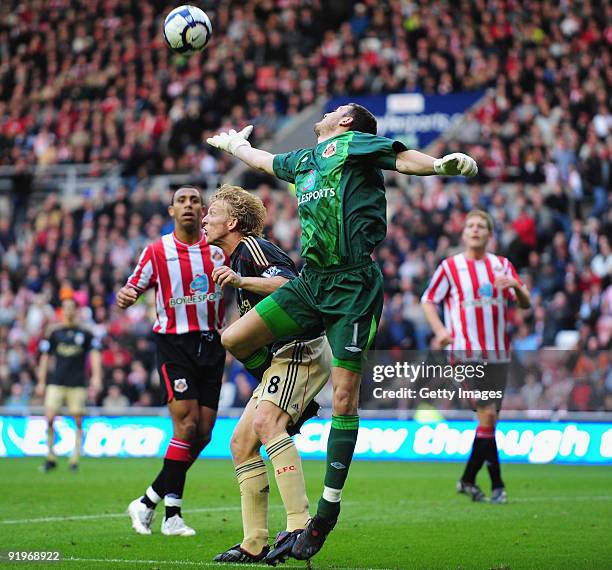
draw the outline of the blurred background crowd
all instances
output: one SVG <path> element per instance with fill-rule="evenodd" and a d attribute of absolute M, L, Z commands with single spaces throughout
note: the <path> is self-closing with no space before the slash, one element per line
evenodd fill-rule
<path fill-rule="evenodd" d="M 375 256 L 385 276 L 386 303 L 376 347 L 395 350 L 427 348 L 430 334 L 418 300 L 439 260 L 457 251 L 465 212 L 476 206 L 489 211 L 496 222 L 491 249 L 510 258 L 532 292 L 534 303 L 530 311 L 511 310 L 511 342 L 517 352 L 556 347 L 569 351 L 563 366 L 538 367 L 529 360 L 511 388 L 509 403 L 515 408 L 612 409 L 612 375 L 609 358 L 612 329 L 612 212 L 610 208 L 612 121 L 610 113 L 612 6 L 606 2 L 468 0 L 461 2 L 255 0 L 199 3 L 211 16 L 215 34 L 205 53 L 184 59 L 163 46 L 159 20 L 175 5 L 141 1 L 9 0 L 0 4 L 0 166 L 11 166 L 11 188 L 0 214 L 0 402 L 17 408 L 32 402 L 38 342 L 48 324 L 57 320 L 59 300 L 73 295 L 81 307 L 81 317 L 103 341 L 104 392 L 90 395 L 90 401 L 115 409 L 160 403 L 150 333 L 153 311 L 150 295 L 124 314 L 114 307 L 114 294 L 131 271 L 144 245 L 172 228 L 167 213 L 169 192 L 150 182 L 150 175 L 183 172 L 207 187 L 230 169 L 233 161 L 215 153 L 202 141 L 219 127 L 255 124 L 255 142 L 269 139 L 289 119 L 321 96 L 417 91 L 432 94 L 486 88 L 484 99 L 467 113 L 461 125 L 428 149 L 436 156 L 457 149 L 475 156 L 481 168 L 477 179 L 470 182 L 388 176 L 389 232 Z M 300 264 L 297 204 L 285 185 L 272 179 L 249 176 L 244 184 L 261 195 L 269 211 L 266 233 Z M 110 193 L 88 192 L 69 202 L 39 186 L 40 172 L 54 164 L 84 163 L 93 177 L 118 168 L 122 183 Z M 242 405 L 250 395 L 252 381 L 235 362 L 228 362 L 222 406 Z"/>

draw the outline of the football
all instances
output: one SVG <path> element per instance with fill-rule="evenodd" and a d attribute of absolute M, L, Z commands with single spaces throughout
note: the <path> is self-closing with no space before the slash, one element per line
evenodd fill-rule
<path fill-rule="evenodd" d="M 169 13 L 165 19 L 164 24 L 164 38 L 171 49 L 179 53 L 191 53 L 200 52 L 206 48 L 212 34 L 212 26 L 210 20 L 204 11 L 197 7 L 189 5 L 183 5 L 176 8 Z"/>

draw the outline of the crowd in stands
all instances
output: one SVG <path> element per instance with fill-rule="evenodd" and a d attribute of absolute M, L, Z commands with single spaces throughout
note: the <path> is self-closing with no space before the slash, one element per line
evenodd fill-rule
<path fill-rule="evenodd" d="M 161 31 L 163 17 L 174 5 L 142 0 L 8 0 L 0 8 L 0 164 L 14 164 L 19 157 L 27 164 L 90 163 L 94 174 L 109 165 L 119 166 L 125 176 L 134 177 L 159 172 L 226 170 L 228 161 L 217 156 L 211 159 L 202 140 L 220 126 L 242 127 L 253 120 L 256 124 L 255 136 L 265 140 L 281 123 L 320 96 L 410 91 L 440 94 L 486 88 L 491 91 L 486 104 L 471 114 L 456 143 L 470 145 L 482 164 L 481 175 L 486 179 L 569 185 L 576 198 L 593 192 L 600 211 L 604 202 L 602 162 L 609 159 L 608 135 L 612 127 L 608 96 L 612 75 L 609 45 L 612 40 L 612 7 L 604 1 L 585 2 L 470 0 L 452 9 L 446 2 L 371 0 L 356 3 L 315 0 L 200 1 L 213 20 L 214 36 L 205 52 L 188 58 L 171 52 L 163 43 Z"/>
<path fill-rule="evenodd" d="M 390 218 L 388 237 L 374 254 L 385 276 L 386 303 L 376 348 L 398 350 L 427 349 L 431 335 L 418 300 L 440 259 L 457 251 L 465 212 L 476 206 L 495 211 L 496 227 L 491 249 L 512 258 L 533 296 L 533 308 L 525 312 L 514 307 L 510 312 L 512 345 L 516 353 L 526 352 L 526 363 L 516 387 L 515 405 L 548 407 L 554 398 L 555 406 L 582 409 L 612 409 L 612 374 L 608 355 L 612 333 L 612 255 L 609 238 L 612 221 L 590 218 L 585 222 L 574 219 L 566 235 L 563 222 L 555 223 L 552 209 L 547 204 L 532 207 L 539 194 L 533 186 L 521 194 L 450 183 L 444 188 L 436 179 L 427 180 L 428 188 L 416 183 L 403 190 L 391 183 L 388 191 Z M 1 269 L 0 274 L 0 384 L 5 404 L 23 405 L 32 396 L 39 342 L 47 324 L 58 319 L 58 305 L 64 296 L 74 297 L 81 307 L 80 322 L 87 323 L 103 342 L 104 394 L 90 394 L 91 402 L 110 406 L 158 404 L 160 400 L 159 379 L 155 371 L 151 326 L 155 310 L 151 293 L 125 313 L 114 305 L 115 293 L 124 283 L 146 243 L 173 228 L 166 211 L 169 195 L 149 193 L 141 185 L 131 194 L 125 189 L 107 203 L 97 206 L 87 197 L 77 209 L 62 208 L 53 194 L 40 205 L 32 205 L 16 238 L 5 219 L 0 226 Z M 257 189 L 268 209 L 267 235 L 289 252 L 299 265 L 299 227 L 296 202 L 290 192 L 279 192 L 263 185 Z M 254 383 L 235 362 L 229 360 L 222 403 L 227 406 L 244 404 Z M 568 358 L 545 373 L 528 353 L 546 347 L 566 348 Z M 529 220 L 534 232 L 534 246 L 523 256 L 523 244 L 514 227 L 518 219 Z M 587 385 L 589 396 L 573 402 L 574 383 L 566 378 L 578 378 Z M 541 392 L 539 400 L 521 384 L 531 374 Z M 568 393 L 559 395 L 561 380 Z"/>
<path fill-rule="evenodd" d="M 535 298 L 531 311 L 511 310 L 512 346 L 518 351 L 560 346 L 570 350 L 564 365 L 541 370 L 527 362 L 519 383 L 511 386 L 509 400 L 516 408 L 612 409 L 612 374 L 608 355 L 612 333 L 612 210 L 609 206 L 612 169 L 612 116 L 610 112 L 612 7 L 606 2 L 562 2 L 466 1 L 451 10 L 448 3 L 365 0 L 359 3 L 287 0 L 200 3 L 212 17 L 215 36 L 204 54 L 186 58 L 172 54 L 162 43 L 160 29 L 162 16 L 173 7 L 144 1 L 11 0 L 0 5 L 0 165 L 15 165 L 13 198 L 18 210 L 0 218 L 0 401 L 17 406 L 31 402 L 38 341 L 63 295 L 73 295 L 82 307 L 82 317 L 104 341 L 105 393 L 90 394 L 91 402 L 116 406 L 158 404 L 160 394 L 151 354 L 152 303 L 142 302 L 123 314 L 114 307 L 114 292 L 122 285 L 144 245 L 169 229 L 166 192 L 139 182 L 144 176 L 162 172 L 222 175 L 233 162 L 207 149 L 202 139 L 220 126 L 241 127 L 254 121 L 258 140 L 266 139 L 286 120 L 320 96 L 421 90 L 428 94 L 486 88 L 484 100 L 466 115 L 461 126 L 433 145 L 432 155 L 461 149 L 475 157 L 481 166 L 478 178 L 470 183 L 388 176 L 389 232 L 375 256 L 385 275 L 386 304 L 378 338 L 378 348 L 424 349 L 430 336 L 418 299 L 439 260 L 457 250 L 464 213 L 475 206 L 489 211 L 496 222 L 492 249 L 511 258 Z M 117 165 L 126 183 L 112 196 L 85 196 L 73 210 L 52 193 L 39 203 L 26 200 L 33 184 L 28 166 L 87 161 L 93 175 Z M 267 235 L 299 261 L 299 228 L 295 199 L 274 179 L 250 179 L 249 187 L 257 190 L 269 209 Z M 243 404 L 252 384 L 237 364 L 229 362 L 223 404 Z"/>
<path fill-rule="evenodd" d="M 350 3 L 302 2 L 249 1 L 199 2 L 213 20 L 213 39 L 204 53 L 187 56 L 173 53 L 164 43 L 162 32 L 163 18 L 176 5 L 144 0 L 9 0 L 0 6 L 0 164 L 13 164 L 18 156 L 28 164 L 90 163 L 92 175 L 117 166 L 125 177 L 141 177 L 155 173 L 204 171 L 212 166 L 222 171 L 229 162 L 211 162 L 201 142 L 224 122 L 235 125 L 257 117 L 257 137 L 267 138 L 283 121 L 313 101 L 319 91 L 312 80 L 312 70 L 321 56 L 324 34 L 350 15 Z"/>

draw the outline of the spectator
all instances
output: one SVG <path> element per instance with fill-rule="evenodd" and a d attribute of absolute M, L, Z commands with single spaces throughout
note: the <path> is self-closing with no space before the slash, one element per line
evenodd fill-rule
<path fill-rule="evenodd" d="M 120 387 L 116 385 L 110 385 L 107 396 L 103 399 L 102 403 L 105 413 L 114 414 L 119 414 L 123 413 L 130 403 L 127 397 L 123 394 Z"/>
<path fill-rule="evenodd" d="M 521 387 L 520 392 L 521 397 L 526 409 L 529 410 L 539 410 L 541 406 L 545 408 L 546 404 L 541 402 L 541 398 L 543 393 L 543 388 L 534 373 L 529 373 L 525 378 L 525 384 Z"/>
<path fill-rule="evenodd" d="M 23 385 L 17 381 L 16 383 L 12 384 L 10 390 L 10 394 L 6 401 L 4 405 L 13 412 L 17 412 L 26 411 L 29 403 L 29 398 L 24 389 Z"/>

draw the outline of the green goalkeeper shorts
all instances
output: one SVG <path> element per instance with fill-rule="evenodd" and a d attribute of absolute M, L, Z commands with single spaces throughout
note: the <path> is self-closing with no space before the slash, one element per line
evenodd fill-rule
<path fill-rule="evenodd" d="M 255 310 L 277 338 L 284 338 L 324 326 L 333 356 L 332 366 L 342 367 L 355 372 L 360 372 L 363 358 L 374 341 L 383 306 L 383 279 L 379 268 L 371 259 L 359 265 L 330 269 L 316 269 L 306 265 L 298 277 L 288 282 L 256 305 Z"/>

